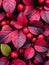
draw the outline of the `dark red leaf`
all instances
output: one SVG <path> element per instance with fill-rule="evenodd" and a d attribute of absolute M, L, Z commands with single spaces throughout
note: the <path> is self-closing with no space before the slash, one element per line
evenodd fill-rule
<path fill-rule="evenodd" d="M 48 60 L 43 64 L 45 65 L 49 65 L 49 60 Z"/>
<path fill-rule="evenodd" d="M 12 35 L 12 41 L 15 47 L 18 49 L 24 45 L 26 40 L 26 37 L 21 30 L 19 33 L 18 31 L 14 31 Z"/>
<path fill-rule="evenodd" d="M 11 65 L 26 65 L 26 64 L 23 60 L 17 59 L 15 60 L 13 60 Z"/>
<path fill-rule="evenodd" d="M 27 5 L 32 5 L 33 3 L 33 1 L 32 0 L 28 1 L 30 0 L 23 0 L 23 2 Z"/>
<path fill-rule="evenodd" d="M 2 12 L 1 14 L 0 12 L 0 21 L 4 19 L 5 15 L 6 14 Z"/>
<path fill-rule="evenodd" d="M 37 52 L 46 52 L 47 50 L 47 48 L 42 46 L 35 45 L 34 47 Z"/>
<path fill-rule="evenodd" d="M 34 65 L 30 60 L 28 64 L 29 65 Z"/>
<path fill-rule="evenodd" d="M 3 6 L 4 10 L 8 13 L 13 13 L 14 10 L 16 6 L 16 1 L 14 0 L 3 0 Z"/>
<path fill-rule="evenodd" d="M 43 29 L 41 28 L 33 27 L 31 26 L 27 28 L 29 29 L 29 30 L 32 34 L 37 35 L 38 35 L 38 34 L 43 32 Z"/>
<path fill-rule="evenodd" d="M 45 22 L 49 24 L 49 11 L 43 11 L 45 10 L 41 11 L 41 17 Z"/>
<path fill-rule="evenodd" d="M 7 58 L 6 57 L 2 57 L 1 59 L 0 57 L 0 65 L 9 65 L 9 62 Z"/>
<path fill-rule="evenodd" d="M 0 32 L 0 43 L 7 43 L 11 41 L 12 29 L 8 26 L 4 26 Z"/>
<path fill-rule="evenodd" d="M 31 59 L 33 56 L 34 58 L 35 52 L 34 48 L 30 47 L 27 47 L 29 48 L 26 48 L 24 55 L 25 58 L 27 59 Z"/>
<path fill-rule="evenodd" d="M 17 21 L 15 25 L 16 28 L 22 28 L 22 27 L 27 25 L 28 23 L 28 21 L 25 15 L 21 12 L 18 16 L 17 19 Z"/>
<path fill-rule="evenodd" d="M 49 7 L 45 6 L 44 7 L 44 8 L 47 12 L 49 9 Z"/>

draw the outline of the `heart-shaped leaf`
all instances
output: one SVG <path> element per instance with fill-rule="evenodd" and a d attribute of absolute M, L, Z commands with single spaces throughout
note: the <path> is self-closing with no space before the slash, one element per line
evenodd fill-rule
<path fill-rule="evenodd" d="M 1 51 L 3 55 L 8 56 L 9 56 L 11 52 L 11 48 L 7 45 L 5 44 L 1 44 Z"/>
<path fill-rule="evenodd" d="M 41 11 L 41 17 L 45 22 L 49 24 L 49 11 L 43 11 L 45 10 Z"/>
<path fill-rule="evenodd" d="M 49 60 L 48 60 L 43 64 L 45 65 L 49 65 Z"/>
<path fill-rule="evenodd" d="M 29 29 L 29 30 L 32 34 L 37 35 L 38 35 L 38 34 L 43 32 L 43 29 L 41 28 L 33 27 L 31 26 L 27 28 Z"/>
<path fill-rule="evenodd" d="M 0 65 L 9 65 L 9 62 L 7 58 L 6 57 L 2 57 L 1 59 L 0 57 Z"/>
<path fill-rule="evenodd" d="M 24 45 L 26 40 L 26 37 L 21 30 L 19 33 L 18 31 L 14 31 L 12 35 L 12 41 L 15 47 L 18 49 Z"/>
<path fill-rule="evenodd" d="M 5 15 L 6 14 L 2 12 L 1 14 L 0 12 L 0 21 L 4 19 Z"/>
<path fill-rule="evenodd" d="M 28 59 L 32 59 L 30 58 L 34 57 L 35 53 L 35 50 L 31 47 L 27 47 L 29 48 L 26 48 L 24 55 L 25 58 Z"/>
<path fill-rule="evenodd" d="M 8 13 L 13 13 L 14 10 L 16 6 L 16 1 L 14 0 L 3 0 L 3 6 L 4 10 Z"/>
<path fill-rule="evenodd" d="M 37 52 L 46 52 L 47 50 L 47 48 L 42 46 L 35 45 L 34 47 Z"/>
<path fill-rule="evenodd" d="M 17 60 L 13 60 L 11 65 L 26 65 L 26 64 L 23 60 L 19 59 L 15 59 Z"/>

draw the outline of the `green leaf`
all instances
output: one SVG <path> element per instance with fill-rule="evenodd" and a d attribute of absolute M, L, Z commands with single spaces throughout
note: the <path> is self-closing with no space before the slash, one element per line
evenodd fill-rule
<path fill-rule="evenodd" d="M 49 52 L 48 53 L 47 51 L 46 56 L 49 57 Z"/>
<path fill-rule="evenodd" d="M 1 51 L 3 55 L 8 56 L 9 56 L 11 52 L 11 48 L 7 45 L 5 44 L 1 44 Z"/>

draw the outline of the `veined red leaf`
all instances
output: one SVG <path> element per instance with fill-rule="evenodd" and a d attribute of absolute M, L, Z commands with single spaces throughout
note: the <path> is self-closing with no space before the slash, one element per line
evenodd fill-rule
<path fill-rule="evenodd" d="M 41 13 L 41 18 L 47 23 L 49 24 L 49 11 L 43 11 L 45 10 L 41 11 L 41 12 L 40 15 Z"/>
<path fill-rule="evenodd" d="M 17 21 L 15 25 L 16 28 L 20 28 L 27 25 L 28 23 L 28 21 L 25 15 L 21 12 L 18 16 L 17 19 Z"/>
<path fill-rule="evenodd" d="M 3 26 L 1 31 L 0 32 L 0 43 L 9 43 L 11 41 L 12 29 L 7 25 L 5 26 Z"/>
<path fill-rule="evenodd" d="M 21 30 L 19 33 L 18 31 L 14 31 L 12 35 L 12 41 L 15 47 L 18 49 L 24 45 L 26 40 L 26 37 Z"/>
<path fill-rule="evenodd" d="M 49 65 L 49 60 L 48 60 L 43 64 L 45 65 Z"/>
<path fill-rule="evenodd" d="M 39 21 L 40 19 L 40 15 L 39 11 L 36 11 L 34 15 L 34 11 L 32 14 L 30 18 L 30 21 Z"/>
<path fill-rule="evenodd" d="M 1 14 L 0 12 L 0 21 L 4 19 L 5 15 L 6 14 L 2 12 Z"/>
<path fill-rule="evenodd" d="M 29 29 L 29 30 L 32 34 L 37 35 L 38 35 L 38 34 L 43 32 L 43 29 L 41 28 L 33 27 L 31 26 L 27 28 Z"/>
<path fill-rule="evenodd" d="M 26 65 L 26 64 L 23 60 L 19 59 L 15 59 L 17 60 L 13 60 L 11 65 Z"/>
<path fill-rule="evenodd" d="M 7 58 L 6 57 L 2 57 L 1 59 L 0 57 L 0 65 L 9 65 L 9 62 Z"/>
<path fill-rule="evenodd" d="M 47 48 L 42 46 L 35 45 L 34 47 L 37 52 L 46 52 L 47 50 Z"/>
<path fill-rule="evenodd" d="M 35 50 L 31 47 L 27 47 L 29 48 L 26 48 L 24 55 L 25 58 L 28 59 L 32 59 L 30 58 L 34 57 L 35 53 Z"/>
<path fill-rule="evenodd" d="M 14 0 L 3 0 L 3 6 L 4 10 L 8 13 L 13 13 L 14 10 L 16 6 L 16 1 Z"/>

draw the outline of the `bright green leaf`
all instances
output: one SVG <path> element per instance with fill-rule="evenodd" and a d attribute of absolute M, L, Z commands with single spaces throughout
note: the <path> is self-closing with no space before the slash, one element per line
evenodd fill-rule
<path fill-rule="evenodd" d="M 3 55 L 8 56 L 9 56 L 11 52 L 11 48 L 7 45 L 5 44 L 1 44 L 1 51 Z"/>

